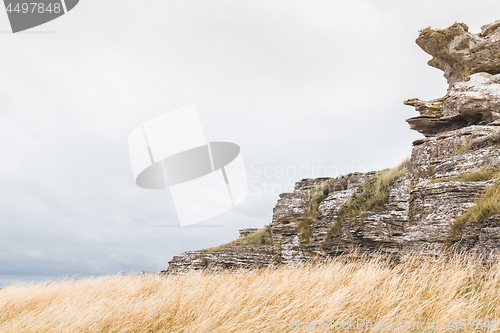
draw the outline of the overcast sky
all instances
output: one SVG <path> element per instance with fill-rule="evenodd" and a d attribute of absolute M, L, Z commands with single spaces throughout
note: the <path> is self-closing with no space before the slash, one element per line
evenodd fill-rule
<path fill-rule="evenodd" d="M 165 270 L 172 255 L 221 244 L 237 237 L 239 228 L 260 227 L 271 222 L 272 210 L 281 192 L 291 190 L 294 182 L 306 177 L 328 176 L 393 167 L 411 153 L 411 142 L 422 135 L 410 130 L 405 120 L 418 114 L 402 102 L 408 98 L 432 99 L 444 96 L 447 86 L 441 72 L 425 64 L 431 58 L 414 43 L 419 30 L 428 26 L 444 28 L 458 21 L 468 24 L 472 32 L 480 32 L 480 26 L 499 19 L 500 1 L 413 1 L 389 0 L 309 1 L 152 0 L 148 1 L 82 0 L 71 12 L 53 21 L 22 33 L 12 34 L 6 12 L 0 9 L 0 69 L 0 286 L 17 281 L 55 279 L 68 275 L 83 276 Z M 168 111 L 196 103 L 207 140 L 233 142 L 240 145 L 248 173 L 250 193 L 245 201 L 230 211 L 203 223 L 225 227 L 211 228 L 172 228 L 151 226 L 179 224 L 169 191 L 147 190 L 135 186 L 128 153 L 127 140 L 129 133 L 143 122 Z"/>

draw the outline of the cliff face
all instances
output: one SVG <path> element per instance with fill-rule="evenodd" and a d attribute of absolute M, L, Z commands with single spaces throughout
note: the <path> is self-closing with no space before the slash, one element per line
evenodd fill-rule
<path fill-rule="evenodd" d="M 449 87 L 446 96 L 430 101 L 422 101 L 416 98 L 404 102 L 413 106 L 421 115 L 407 120 L 411 128 L 426 136 L 413 142 L 412 158 L 393 170 L 345 175 L 338 179 L 323 178 L 298 181 L 293 192 L 281 194 L 274 211 L 270 230 L 272 244 L 253 247 L 231 247 L 210 253 L 206 250 L 188 252 L 174 258 L 169 264 L 168 273 L 185 272 L 191 270 L 275 265 L 340 255 L 356 248 L 365 253 L 383 252 L 398 256 L 410 252 L 435 255 L 451 247 L 473 251 L 486 256 L 498 257 L 500 250 L 500 73 L 500 21 L 482 26 L 481 34 L 470 34 L 465 24 L 457 23 L 444 30 L 423 29 L 416 43 L 434 58 L 428 64 L 444 71 Z"/>

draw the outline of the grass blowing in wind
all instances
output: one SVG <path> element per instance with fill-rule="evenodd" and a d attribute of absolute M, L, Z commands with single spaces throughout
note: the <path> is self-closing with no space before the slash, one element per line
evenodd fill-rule
<path fill-rule="evenodd" d="M 293 319 L 300 322 L 343 321 L 359 319 L 389 322 L 420 322 L 453 320 L 463 318 L 478 318 L 491 319 L 500 318 L 500 267 L 498 263 L 485 268 L 465 256 L 456 256 L 432 260 L 415 256 L 395 265 L 385 258 L 369 259 L 336 258 L 323 263 L 248 271 L 226 271 L 219 273 L 192 273 L 182 276 L 138 275 L 112 276 L 80 280 L 10 286 L 0 290 L 0 331 L 20 333 L 37 332 L 127 332 L 261 332 L 272 333 L 295 332 L 292 328 Z M 364 332 L 372 330 L 361 328 L 356 331 Z M 490 332 L 495 330 L 486 328 L 481 331 Z M 431 332 L 447 331 L 442 328 Z"/>

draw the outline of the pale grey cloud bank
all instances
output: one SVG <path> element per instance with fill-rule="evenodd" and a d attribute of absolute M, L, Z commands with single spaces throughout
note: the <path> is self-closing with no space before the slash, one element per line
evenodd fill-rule
<path fill-rule="evenodd" d="M 491 0 L 472 4 L 466 1 L 158 1 L 109 1 L 83 0 L 71 12 L 32 31 L 55 31 L 51 33 L 0 34 L 4 49 L 0 55 L 2 78 L 0 87 L 0 284 L 68 275 L 114 274 L 120 271 L 160 271 L 174 254 L 224 243 L 236 237 L 238 228 L 269 224 L 279 191 L 289 189 L 300 178 L 392 167 L 411 152 L 411 142 L 421 135 L 410 131 L 404 120 L 413 115 L 414 110 L 401 104 L 404 99 L 415 97 L 430 99 L 445 95 L 446 84 L 441 72 L 426 65 L 429 57 L 414 44 L 419 29 L 429 26 L 445 28 L 456 21 L 466 22 L 477 33 L 481 25 L 498 19 L 500 3 Z M 205 223 L 225 228 L 150 228 L 154 225 L 179 224 L 169 192 L 142 189 L 135 186 L 127 149 L 127 136 L 133 128 L 161 113 L 196 103 L 207 140 L 236 142 L 242 149 L 249 178 L 249 196 L 240 206 Z M 6 13 L 0 10 L 0 30 L 10 30 Z"/>

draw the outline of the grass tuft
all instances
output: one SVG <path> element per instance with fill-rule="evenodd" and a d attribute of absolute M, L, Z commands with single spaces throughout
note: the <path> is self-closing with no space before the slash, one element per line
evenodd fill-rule
<path fill-rule="evenodd" d="M 301 233 L 300 238 L 301 242 L 308 242 L 312 235 L 311 230 L 311 224 L 316 221 L 319 215 L 318 207 L 321 202 L 327 197 L 330 192 L 330 185 L 335 179 L 330 179 L 323 182 L 319 185 L 314 187 L 309 190 L 305 191 L 309 198 L 309 203 L 308 208 L 306 212 L 306 217 L 300 221 L 297 228 L 297 232 Z"/>
<path fill-rule="evenodd" d="M 419 34 L 421 35 L 432 31 L 432 30 L 431 26 L 429 26 L 425 28 L 419 30 Z"/>
<path fill-rule="evenodd" d="M 472 149 L 472 143 L 470 142 L 466 142 L 468 143 L 464 144 L 460 141 L 457 145 L 457 150 L 451 155 L 454 156 L 459 155 L 464 153 Z"/>
<path fill-rule="evenodd" d="M 221 245 L 207 249 L 209 253 L 212 253 L 226 248 L 233 247 L 255 247 L 267 245 L 272 245 L 271 226 L 267 225 L 262 228 L 257 230 L 256 232 Z"/>
<path fill-rule="evenodd" d="M 437 178 L 430 181 L 430 183 L 436 183 L 453 181 L 470 182 L 476 182 L 489 180 L 495 177 L 498 171 L 491 169 L 486 169 L 488 170 L 483 170 L 464 173 L 458 176 L 454 177 L 447 177 Z"/>
<path fill-rule="evenodd" d="M 499 171 L 496 175 L 497 179 L 496 182 L 490 187 L 486 189 L 475 205 L 462 215 L 456 218 L 451 224 L 451 237 L 457 237 L 468 222 L 482 222 L 494 215 L 500 213 L 500 186 Z"/>
<path fill-rule="evenodd" d="M 337 215 L 337 219 L 331 226 L 327 234 L 325 242 L 328 242 L 334 235 L 338 234 L 344 221 L 349 220 L 353 221 L 356 217 L 367 211 L 382 208 L 387 202 L 390 188 L 394 182 L 407 172 L 410 164 L 410 159 L 408 158 L 401 163 L 397 167 L 380 171 L 365 181 L 363 191 L 361 194 L 353 196 L 339 208 Z"/>

